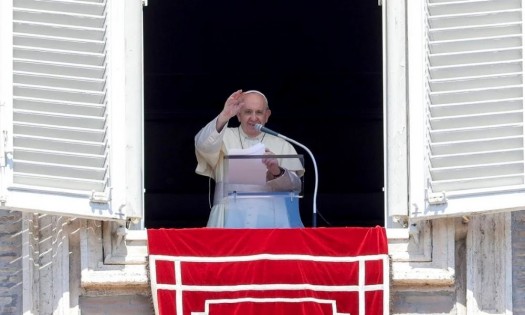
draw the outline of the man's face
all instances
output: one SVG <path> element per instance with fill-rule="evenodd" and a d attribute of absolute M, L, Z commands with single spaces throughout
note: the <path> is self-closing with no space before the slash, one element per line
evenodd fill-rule
<path fill-rule="evenodd" d="M 243 103 L 244 103 L 237 116 L 243 130 L 247 135 L 251 136 L 255 136 L 259 134 L 259 131 L 255 127 L 256 124 L 260 124 L 264 125 L 268 120 L 269 115 L 270 117 L 271 111 L 267 107 L 262 96 L 254 93 L 248 93 L 243 96 Z"/>

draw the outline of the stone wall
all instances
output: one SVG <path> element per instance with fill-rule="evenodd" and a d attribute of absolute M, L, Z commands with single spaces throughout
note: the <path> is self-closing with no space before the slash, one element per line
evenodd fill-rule
<path fill-rule="evenodd" d="M 15 315 L 22 314 L 22 283 L 23 279 L 22 274 L 22 237 L 20 232 L 22 228 L 22 214 L 19 212 L 0 210 L 0 314 L 5 315 Z"/>
<path fill-rule="evenodd" d="M 136 295 L 125 295 L 121 296 L 80 297 L 80 308 L 82 311 L 82 315 L 153 315 L 154 313 L 151 298 L 146 296 Z"/>
<path fill-rule="evenodd" d="M 525 211 L 519 211 L 512 214 L 512 264 L 513 268 L 512 275 L 513 283 L 512 287 L 513 293 L 513 315 L 525 315 Z"/>

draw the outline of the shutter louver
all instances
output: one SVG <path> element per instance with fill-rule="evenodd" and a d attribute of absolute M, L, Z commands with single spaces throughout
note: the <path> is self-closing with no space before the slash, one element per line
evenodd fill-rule
<path fill-rule="evenodd" d="M 13 13 L 13 165 L 13 185 L 24 187 L 37 187 L 42 189 L 104 192 L 108 190 L 108 142 L 106 82 L 106 1 L 14 0 Z"/>
<path fill-rule="evenodd" d="M 427 19 L 427 96 L 428 158 L 430 162 L 429 177 L 430 191 L 436 193 L 445 192 L 449 195 L 480 191 L 496 191 L 524 186 L 523 89 L 522 8 L 521 0 L 445 1 L 429 0 L 426 7 Z"/>

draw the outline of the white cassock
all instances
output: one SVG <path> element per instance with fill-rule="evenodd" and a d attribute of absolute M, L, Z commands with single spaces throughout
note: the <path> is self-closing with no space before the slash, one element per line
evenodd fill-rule
<path fill-rule="evenodd" d="M 258 143 L 263 143 L 267 149 L 277 155 L 297 155 L 295 148 L 288 142 L 281 138 L 263 132 L 256 138 L 249 138 L 240 127 L 231 128 L 226 125 L 219 134 L 216 129 L 216 117 L 199 131 L 195 137 L 195 151 L 198 164 L 195 173 L 210 177 L 215 180 L 214 204 L 211 210 L 207 226 L 212 227 L 239 228 L 287 228 L 304 227 L 299 214 L 297 193 L 301 191 L 302 185 L 301 178 L 304 174 L 304 166 L 298 158 L 278 158 L 279 165 L 287 171 L 280 177 L 273 179 L 267 178 L 267 182 L 262 185 L 239 185 L 236 190 L 249 193 L 252 197 L 244 197 L 240 198 L 224 191 L 231 191 L 232 187 L 225 188 L 223 181 L 224 177 L 224 161 L 230 149 L 245 149 Z"/>

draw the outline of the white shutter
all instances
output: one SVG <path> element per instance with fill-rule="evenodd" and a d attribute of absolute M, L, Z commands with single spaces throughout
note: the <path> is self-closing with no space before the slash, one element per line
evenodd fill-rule
<path fill-rule="evenodd" d="M 126 127 L 137 128 L 142 126 L 125 126 L 126 91 L 124 86 L 125 70 L 125 49 L 118 42 L 124 42 L 124 37 L 123 15 L 123 4 L 118 1 L 112 6 L 109 0 L 72 1 L 68 0 L 14 0 L 12 10 L 12 79 L 12 99 L 5 93 L 6 103 L 2 112 L 2 127 L 5 137 L 5 147 L 6 161 L 3 172 L 3 207 L 9 209 L 47 212 L 105 219 L 126 219 L 126 179 L 114 178 L 115 174 L 125 177 L 126 157 Z"/>
<path fill-rule="evenodd" d="M 409 62 L 417 72 L 411 71 L 410 97 L 411 143 L 411 164 L 412 218 L 423 218 L 452 215 L 463 215 L 488 211 L 522 210 L 525 206 L 524 180 L 523 79 L 523 16 L 521 0 L 472 0 L 468 1 L 448 0 L 426 0 L 420 5 L 412 1 L 410 14 L 420 14 L 421 19 L 412 19 L 413 24 L 409 27 L 409 40 L 425 44 L 421 47 L 411 46 L 409 50 Z M 417 26 L 414 21 L 420 22 L 421 33 L 410 29 Z M 424 84 L 416 83 L 418 79 Z"/>

